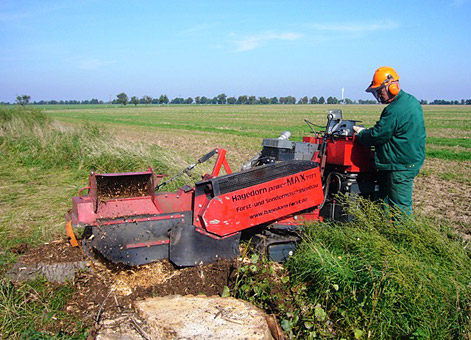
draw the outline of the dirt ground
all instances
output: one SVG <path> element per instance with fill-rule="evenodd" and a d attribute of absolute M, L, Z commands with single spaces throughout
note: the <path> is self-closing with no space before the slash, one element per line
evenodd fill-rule
<path fill-rule="evenodd" d="M 61 240 L 56 240 L 31 249 L 26 243 L 22 243 L 19 245 L 10 249 L 11 252 L 22 255 L 21 258 L 21 262 L 25 264 L 35 264 L 40 262 L 46 264 L 64 263 L 71 262 L 82 261 L 87 258 L 84 256 L 79 248 L 71 247 L 69 243 Z"/>
<path fill-rule="evenodd" d="M 471 185 L 459 181 L 454 179 L 446 180 L 439 177 L 439 174 L 453 172 L 467 173 L 471 176 L 471 165 L 469 162 L 463 163 L 446 162 L 434 159 L 432 160 L 427 160 L 423 168 L 415 180 L 414 187 L 414 207 L 415 211 L 426 216 L 445 221 L 451 224 L 460 236 L 466 240 L 471 240 Z"/>
<path fill-rule="evenodd" d="M 222 261 L 208 265 L 177 269 L 169 261 L 164 261 L 132 268 L 105 263 L 100 260 L 94 259 L 89 271 L 81 271 L 76 274 L 72 283 L 75 288 L 75 292 L 67 303 L 65 309 L 75 320 L 81 320 L 83 324 L 93 328 L 101 318 L 111 319 L 116 316 L 133 310 L 132 302 L 149 297 L 175 295 L 197 295 L 201 294 L 209 296 L 220 295 L 224 287 L 229 284 L 229 278 L 234 268 L 234 262 Z M 84 257 L 80 249 L 71 247 L 66 240 L 47 243 L 36 248 L 20 247 L 23 254 L 19 259 L 24 263 L 58 263 L 83 261 Z M 74 330 L 75 324 L 63 322 L 57 325 L 57 331 L 68 333 Z M 21 251 L 16 247 L 9 250 L 15 252 Z"/>

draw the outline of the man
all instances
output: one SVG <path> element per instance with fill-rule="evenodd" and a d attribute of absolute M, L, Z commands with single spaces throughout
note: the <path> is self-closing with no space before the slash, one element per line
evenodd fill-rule
<path fill-rule="evenodd" d="M 378 171 L 378 178 L 380 189 L 380 196 L 389 206 L 397 208 L 407 215 L 412 215 L 412 200 L 413 182 L 425 160 L 425 141 L 426 135 L 422 107 L 416 98 L 400 89 L 399 82 L 399 77 L 394 69 L 390 67 L 381 67 L 376 70 L 371 83 L 365 92 L 371 92 L 380 103 L 388 105 L 383 109 L 379 121 L 371 128 L 367 129 L 355 125 L 356 138 L 362 145 L 375 146 L 375 165 Z"/>

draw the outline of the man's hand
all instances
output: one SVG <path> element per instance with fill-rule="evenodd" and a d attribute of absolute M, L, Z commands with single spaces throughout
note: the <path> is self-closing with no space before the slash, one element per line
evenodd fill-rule
<path fill-rule="evenodd" d="M 353 126 L 353 130 L 354 130 L 356 134 L 358 134 L 363 130 L 366 128 L 359 126 Z"/>

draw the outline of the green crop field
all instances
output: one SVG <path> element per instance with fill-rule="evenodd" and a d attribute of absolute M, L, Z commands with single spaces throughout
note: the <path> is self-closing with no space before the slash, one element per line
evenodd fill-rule
<path fill-rule="evenodd" d="M 347 225 L 321 224 L 309 227 L 300 251 L 278 277 L 273 277 L 272 264 L 253 256 L 249 265 L 240 267 L 231 295 L 246 299 L 277 315 L 287 335 L 294 339 L 341 338 L 470 339 L 471 295 L 471 202 L 471 105 L 437 106 L 425 105 L 424 114 L 427 131 L 426 162 L 416 180 L 414 198 L 417 223 L 398 227 L 368 205 L 356 212 L 357 220 Z M 70 317 L 64 310 L 64 305 L 77 288 L 71 284 L 56 286 L 40 280 L 29 284 L 10 284 L 4 275 L 18 258 L 19 246 L 31 247 L 63 237 L 64 215 L 71 205 L 71 197 L 87 184 L 90 169 L 102 172 L 139 171 L 151 166 L 159 173 L 175 174 L 215 147 L 227 148 L 229 163 L 236 172 L 242 163 L 258 152 L 263 138 L 275 137 L 287 130 L 292 133 L 292 140 L 298 141 L 311 132 L 304 119 L 313 123 L 315 131 L 324 130 L 328 109 L 342 109 L 344 119 L 357 120 L 369 128 L 378 120 L 383 105 L 152 105 L 146 106 L 70 105 L 51 105 L 34 108 L 0 108 L 0 284 L 0 338 L 70 338 L 85 339 L 90 326 Z M 166 189 L 175 190 L 182 182 L 193 183 L 212 166 L 205 164 L 195 168 L 193 178 L 186 177 Z M 67 333 L 59 327 L 59 322 L 67 326 Z"/>

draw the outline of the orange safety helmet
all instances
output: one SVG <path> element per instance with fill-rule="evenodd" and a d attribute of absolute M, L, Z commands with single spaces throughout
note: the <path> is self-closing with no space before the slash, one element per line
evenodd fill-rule
<path fill-rule="evenodd" d="M 364 91 L 376 93 L 380 89 L 385 86 L 389 86 L 393 81 L 399 81 L 399 76 L 393 68 L 384 66 L 377 69 L 374 74 L 373 79 L 369 87 Z M 389 88 L 389 92 L 395 96 L 399 91 L 397 86 L 392 86 L 395 88 Z"/>

